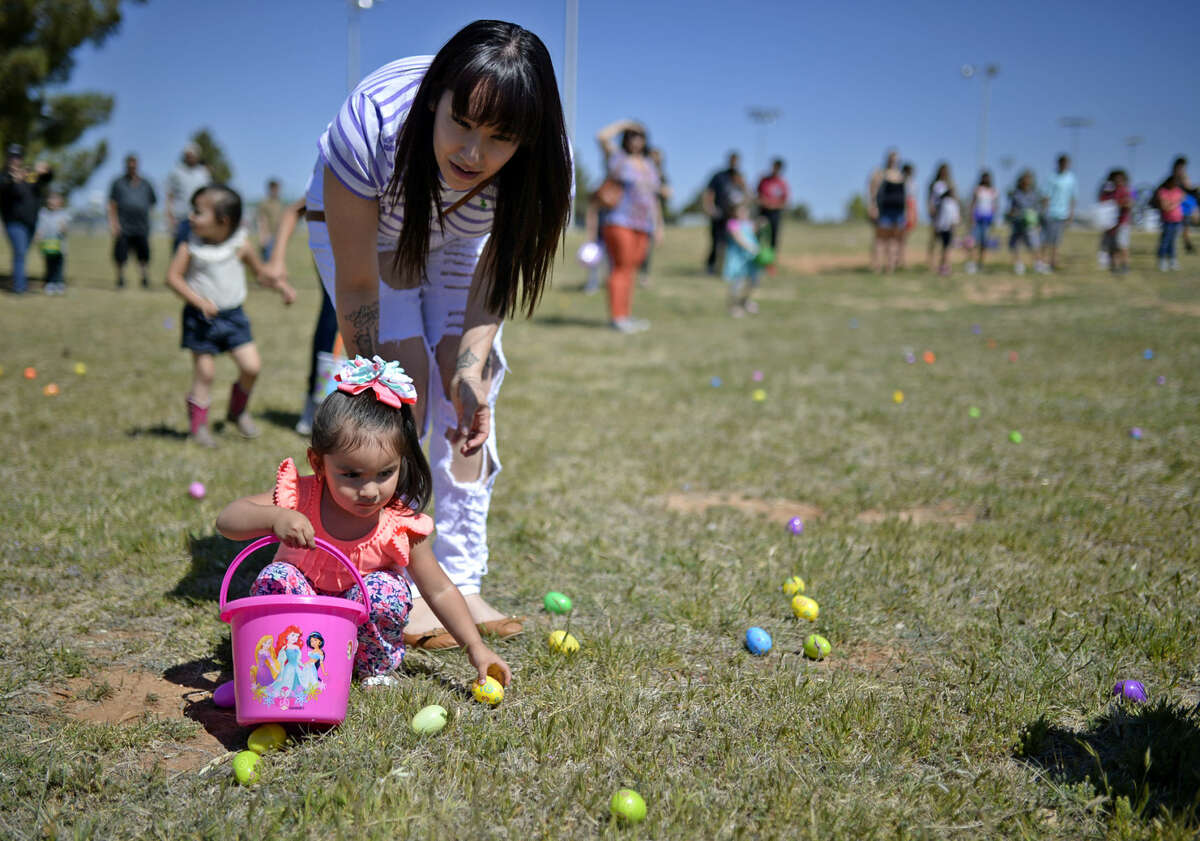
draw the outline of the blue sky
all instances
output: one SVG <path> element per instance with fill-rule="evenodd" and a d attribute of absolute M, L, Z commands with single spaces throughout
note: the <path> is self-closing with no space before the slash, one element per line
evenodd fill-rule
<path fill-rule="evenodd" d="M 600 168 L 594 133 L 612 119 L 631 116 L 644 121 L 667 156 L 667 170 L 679 205 L 699 190 L 730 149 L 740 149 L 748 175 L 758 174 L 762 134 L 747 117 L 748 106 L 778 107 L 781 119 L 766 131 L 766 154 L 785 157 L 795 199 L 807 202 L 819 218 L 837 217 L 888 146 L 896 146 L 925 183 L 936 160 L 948 159 L 960 184 L 975 180 L 982 87 L 980 77 L 964 80 L 961 65 L 995 63 L 1001 68 L 992 86 L 988 162 L 1006 184 L 1022 165 L 1046 175 L 1057 152 L 1071 150 L 1071 134 L 1057 123 L 1065 115 L 1090 117 L 1094 124 L 1079 133 L 1078 174 L 1086 201 L 1108 167 L 1130 165 L 1126 137 L 1141 136 L 1134 174 L 1136 182 L 1159 179 L 1177 153 L 1193 158 L 1192 177 L 1200 176 L 1200 114 L 1192 60 L 1200 35 L 1200 3 L 1106 0 L 847 2 L 678 2 L 674 0 L 580 0 L 576 152 L 592 174 Z M 201 126 L 210 128 L 234 165 L 236 185 L 251 202 L 260 196 L 269 175 L 281 178 L 286 196 L 299 195 L 315 158 L 316 141 L 346 95 L 348 12 L 344 0 L 153 0 L 145 6 L 128 6 L 122 29 L 99 49 L 83 47 L 67 89 L 112 92 L 118 101 L 111 120 L 84 137 L 109 139 L 111 158 L 76 200 L 107 188 L 127 150 L 139 153 L 145 175 L 160 186 L 188 136 Z M 435 52 L 461 25 L 483 16 L 515 21 L 539 34 L 563 76 L 565 3 L 497 0 L 432 4 L 379 0 L 361 15 L 361 74 L 398 57 Z M 1015 160 L 1007 179 L 999 161 L 1007 155 Z"/>

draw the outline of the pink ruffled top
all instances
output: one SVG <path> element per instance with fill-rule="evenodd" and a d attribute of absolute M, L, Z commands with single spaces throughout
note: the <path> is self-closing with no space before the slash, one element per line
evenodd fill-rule
<path fill-rule="evenodd" d="M 323 482 L 315 475 L 299 476 L 294 459 L 288 458 L 278 468 L 274 492 L 274 505 L 301 512 L 310 520 L 317 536 L 331 543 L 343 552 L 362 574 L 385 569 L 398 570 L 408 564 L 412 545 L 429 536 L 433 530 L 433 519 L 425 514 L 416 514 L 395 499 L 381 510 L 376 528 L 362 538 L 349 541 L 334 538 L 324 529 L 320 516 Z M 299 568 L 318 590 L 328 593 L 341 593 L 355 584 L 352 574 L 334 558 L 322 550 L 297 548 L 281 545 L 274 560 L 287 562 Z"/>

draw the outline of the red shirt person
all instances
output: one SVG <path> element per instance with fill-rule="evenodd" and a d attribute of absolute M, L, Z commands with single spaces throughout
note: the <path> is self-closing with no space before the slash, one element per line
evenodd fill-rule
<path fill-rule="evenodd" d="M 761 178 L 757 186 L 757 197 L 761 216 L 767 219 L 770 226 L 770 242 L 772 249 L 777 249 L 778 235 L 782 213 L 787 206 L 790 194 L 788 182 L 782 177 L 784 162 L 780 157 L 773 160 L 771 172 Z"/>

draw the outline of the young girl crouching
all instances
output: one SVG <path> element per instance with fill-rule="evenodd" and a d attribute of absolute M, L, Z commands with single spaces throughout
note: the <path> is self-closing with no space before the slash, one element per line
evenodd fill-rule
<path fill-rule="evenodd" d="M 358 600 L 358 587 L 345 567 L 316 546 L 314 538 L 321 537 L 339 548 L 359 570 L 366 584 L 370 618 L 359 630 L 355 669 L 366 685 L 395 685 L 394 671 L 401 665 L 405 652 L 403 633 L 413 603 L 405 569 L 437 617 L 464 648 L 481 681 L 490 673 L 506 686 L 512 677 L 508 665 L 483 642 L 465 601 L 436 560 L 431 547 L 432 518 L 422 512 L 431 494 L 432 478 L 410 407 L 418 399 L 411 380 L 397 363 L 358 356 L 335 375 L 338 389 L 323 401 L 314 418 L 308 461 L 315 475 L 300 476 L 291 458 L 279 465 L 274 490 L 232 501 L 220 514 L 215 527 L 225 536 L 239 541 L 273 533 L 282 543 L 272 563 L 263 569 L 252 586 L 250 595 L 335 595 Z"/>

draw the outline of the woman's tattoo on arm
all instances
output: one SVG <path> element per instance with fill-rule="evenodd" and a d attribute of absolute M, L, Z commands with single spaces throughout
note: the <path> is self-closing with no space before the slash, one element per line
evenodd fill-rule
<path fill-rule="evenodd" d="M 479 361 L 479 358 L 469 349 L 468 349 L 459 355 L 456 364 L 456 370 L 461 370 L 470 367 Z"/>
<path fill-rule="evenodd" d="M 354 328 L 353 342 L 357 353 L 369 357 L 376 352 L 376 341 L 378 333 L 380 308 L 378 302 L 366 304 L 349 315 L 348 319 Z"/>

